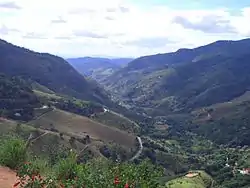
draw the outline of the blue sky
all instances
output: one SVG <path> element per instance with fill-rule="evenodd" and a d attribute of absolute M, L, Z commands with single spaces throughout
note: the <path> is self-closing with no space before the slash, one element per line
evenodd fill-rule
<path fill-rule="evenodd" d="M 134 57 L 159 53 L 174 51 L 180 48 L 191 48 L 210 43 L 219 40 L 235 40 L 250 37 L 250 0 L 150 0 L 73 0 L 69 1 L 59 0 L 0 0 L 0 38 L 21 46 L 40 52 L 47 52 L 66 57 L 99 56 Z"/>
<path fill-rule="evenodd" d="M 220 8 L 225 7 L 233 10 L 238 9 L 239 9 L 250 6 L 250 1 L 248 0 L 130 0 L 130 2 L 132 2 L 136 4 L 140 4 L 142 6 L 150 6 L 154 5 L 163 6 L 167 6 L 176 9 L 207 9 Z"/>

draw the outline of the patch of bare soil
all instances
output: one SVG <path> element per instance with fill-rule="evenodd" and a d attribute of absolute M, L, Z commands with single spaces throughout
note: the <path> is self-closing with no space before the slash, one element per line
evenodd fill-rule
<path fill-rule="evenodd" d="M 0 167 L 0 188 L 13 188 L 13 186 L 17 181 L 16 173 L 8 168 L 4 167 Z"/>

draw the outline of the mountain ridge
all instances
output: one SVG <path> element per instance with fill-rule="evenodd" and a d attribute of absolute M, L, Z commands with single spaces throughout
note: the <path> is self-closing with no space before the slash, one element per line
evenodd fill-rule
<path fill-rule="evenodd" d="M 238 74 L 239 77 L 246 76 L 248 74 L 240 75 L 232 69 L 232 67 L 237 68 L 237 61 L 247 61 L 249 53 L 250 39 L 246 39 L 238 41 L 218 41 L 207 45 L 192 49 L 181 49 L 174 52 L 163 54 L 158 54 L 151 56 L 147 56 L 141 57 L 129 63 L 127 67 L 119 70 L 104 80 L 105 88 L 112 93 L 114 98 L 118 100 L 124 100 L 131 103 L 140 101 L 137 103 L 146 105 L 147 102 L 151 100 L 161 100 L 167 97 L 172 97 L 176 96 L 176 91 L 182 92 L 181 91 L 188 81 L 196 88 L 194 92 L 199 92 L 195 95 L 201 94 L 202 90 L 199 90 L 195 84 L 197 84 L 202 71 L 209 76 L 215 81 L 219 74 L 226 73 L 222 75 Z M 231 66 L 230 70 L 223 70 L 222 62 L 226 66 Z M 197 79 L 192 78 L 192 73 L 196 73 Z M 217 75 L 213 74 L 213 69 L 217 69 Z M 245 68 L 248 68 L 248 62 L 244 63 Z M 224 77 L 221 81 L 226 82 Z M 211 82 L 209 87 L 213 87 Z M 150 104 L 151 107 L 156 105 Z M 198 66 L 200 70 L 197 69 Z"/>
<path fill-rule="evenodd" d="M 96 102 L 103 103 L 107 102 L 111 103 L 107 94 L 97 85 L 95 85 L 87 80 L 81 75 L 67 62 L 63 58 L 47 53 L 41 53 L 37 52 L 21 47 L 14 45 L 3 40 L 0 40 L 0 57 L 1 67 L 0 72 L 1 72 L 9 76 L 20 76 L 26 80 L 31 80 L 45 86 L 55 92 L 63 94 L 68 95 L 86 100 L 92 100 Z"/>

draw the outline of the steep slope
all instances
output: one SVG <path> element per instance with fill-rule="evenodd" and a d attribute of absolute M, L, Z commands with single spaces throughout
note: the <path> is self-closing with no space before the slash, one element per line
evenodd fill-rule
<path fill-rule="evenodd" d="M 74 135 L 77 137 L 84 137 L 87 133 L 90 137 L 95 139 L 100 140 L 107 142 L 113 142 L 132 149 L 136 142 L 136 137 L 133 135 L 112 127 L 110 127 L 94 121 L 88 118 L 57 109 L 54 110 L 49 112 L 45 114 L 30 122 L 29 123 L 30 125 L 44 129 L 48 129 L 52 126 L 60 132 L 62 132 L 67 135 L 67 134 Z"/>
<path fill-rule="evenodd" d="M 250 144 L 250 137 L 249 139 L 250 131 L 250 120 L 249 116 L 250 102 L 250 93 L 246 92 L 245 94 L 228 102 L 214 104 L 205 108 L 194 110 L 190 115 L 192 118 L 192 124 L 187 127 L 192 131 L 204 136 L 205 137 L 218 143 L 231 146 L 244 146 Z"/>
<path fill-rule="evenodd" d="M 250 87 L 250 78 L 248 72 L 250 65 L 248 61 L 250 57 L 249 49 L 250 45 L 250 39 L 236 41 L 219 41 L 208 45 L 193 49 L 181 49 L 176 52 L 143 57 L 137 59 L 128 64 L 128 66 L 116 72 L 104 81 L 106 87 L 113 95 L 114 99 L 123 100 L 125 104 L 136 105 L 141 107 L 158 109 L 164 111 L 164 113 L 182 110 L 187 110 L 198 107 L 210 105 L 219 102 L 223 102 L 229 100 L 242 94 Z"/>
<path fill-rule="evenodd" d="M 14 119 L 27 120 L 31 119 L 33 117 L 34 109 L 35 107 L 39 106 L 39 101 L 35 94 L 33 92 L 31 88 L 21 79 L 14 77 L 8 77 L 4 75 L 0 75 L 0 116 L 14 118 Z"/>
<path fill-rule="evenodd" d="M 59 57 L 50 54 L 44 53 L 37 53 L 24 48 L 18 47 L 0 39 L 0 61 L 1 67 L 0 72 L 10 76 L 20 76 L 27 81 L 36 82 L 47 87 L 49 89 L 55 92 L 76 97 L 88 100 L 91 100 L 102 103 L 110 102 L 105 92 L 96 85 L 97 84 L 90 83 L 63 59 Z"/>
<path fill-rule="evenodd" d="M 98 81 L 102 81 L 105 77 L 109 76 L 114 72 L 125 66 L 131 61 L 134 59 L 126 58 L 115 59 L 101 58 L 88 57 L 84 57 L 82 58 L 74 58 L 66 59 L 73 67 L 83 75 L 88 76 Z"/>

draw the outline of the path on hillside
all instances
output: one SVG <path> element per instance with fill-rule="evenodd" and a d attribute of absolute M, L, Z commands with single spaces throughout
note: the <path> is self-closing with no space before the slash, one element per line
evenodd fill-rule
<path fill-rule="evenodd" d="M 35 118 L 26 123 L 29 124 L 30 124 L 30 123 L 39 119 L 46 115 L 50 112 L 56 111 L 54 110 L 57 108 L 52 107 L 51 109 L 47 111 L 36 117 L 33 117 Z"/>
<path fill-rule="evenodd" d="M 135 155 L 129 160 L 132 161 L 138 158 L 141 154 L 143 150 L 143 146 L 141 138 L 138 136 L 137 135 L 137 139 L 139 143 L 139 149 Z"/>
<path fill-rule="evenodd" d="M 6 167 L 1 167 L 0 165 L 0 188 L 12 188 L 14 184 L 15 184 L 17 180 L 16 173 L 8 168 Z"/>
<path fill-rule="evenodd" d="M 32 143 L 44 136 L 48 134 L 49 132 L 50 134 L 50 132 L 46 130 L 44 130 L 43 129 L 44 133 L 32 140 L 31 139 L 31 143 Z"/>

